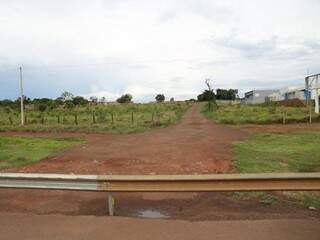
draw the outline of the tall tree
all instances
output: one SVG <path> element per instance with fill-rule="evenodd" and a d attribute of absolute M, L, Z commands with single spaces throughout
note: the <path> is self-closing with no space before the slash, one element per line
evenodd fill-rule
<path fill-rule="evenodd" d="M 90 99 L 92 103 L 97 103 L 98 102 L 98 98 L 95 96 L 91 96 Z"/>
<path fill-rule="evenodd" d="M 100 100 L 100 102 L 105 103 L 106 101 L 106 97 L 103 96 Z"/>
<path fill-rule="evenodd" d="M 71 92 L 65 91 L 61 94 L 61 97 L 63 100 L 64 101 L 72 100 L 73 98 L 73 94 Z"/>
<path fill-rule="evenodd" d="M 217 89 L 216 92 L 216 99 L 223 100 L 235 100 L 238 96 L 238 90 L 236 89 Z"/>
<path fill-rule="evenodd" d="M 132 95 L 130 94 L 125 94 L 123 95 L 119 98 L 117 100 L 118 103 L 131 103 L 132 101 Z"/>
<path fill-rule="evenodd" d="M 157 94 L 155 98 L 157 102 L 162 102 L 166 99 L 165 98 L 164 94 Z"/>
<path fill-rule="evenodd" d="M 216 97 L 213 89 L 211 83 L 211 79 L 207 78 L 206 80 L 205 78 L 205 83 L 208 89 L 204 90 L 202 94 L 198 95 L 198 101 L 208 101 L 208 107 L 210 111 L 213 110 L 213 106 L 216 107 L 217 107 L 216 101 Z"/>
<path fill-rule="evenodd" d="M 84 105 L 88 104 L 88 100 L 81 96 L 77 96 L 73 98 L 72 101 L 74 105 Z"/>

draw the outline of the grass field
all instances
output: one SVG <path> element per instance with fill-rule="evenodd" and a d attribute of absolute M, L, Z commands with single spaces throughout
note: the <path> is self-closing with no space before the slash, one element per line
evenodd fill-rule
<path fill-rule="evenodd" d="M 96 106 L 76 107 L 72 109 L 68 109 L 58 108 L 42 112 L 32 109 L 26 109 L 26 126 L 20 126 L 20 113 L 16 110 L 5 108 L 0 108 L 0 131 L 18 131 L 49 132 L 74 132 L 99 133 L 104 132 L 127 133 L 141 132 L 151 128 L 164 127 L 177 122 L 188 108 L 190 104 L 183 102 L 175 102 L 171 103 L 130 104 L 108 105 Z"/>
<path fill-rule="evenodd" d="M 8 137 L 0 136 L 0 169 L 16 168 L 28 165 L 36 162 L 47 157 L 55 154 L 59 151 L 66 149 L 77 144 L 81 144 L 86 142 L 84 140 L 72 138 L 58 139 L 39 138 L 19 137 Z"/>
<path fill-rule="evenodd" d="M 244 173 L 269 172 L 320 172 L 320 153 L 319 149 L 320 143 L 320 133 L 306 133 L 304 134 L 292 134 L 288 135 L 272 134 L 260 134 L 242 142 L 235 143 L 236 151 L 236 167 L 239 172 Z"/>
<path fill-rule="evenodd" d="M 290 134 L 286 135 L 276 134 L 259 134 L 240 142 L 235 142 L 235 150 L 236 154 L 235 165 L 237 171 L 241 173 L 254 173 L 277 172 L 320 172 L 320 153 L 319 149 L 320 143 L 320 133 L 302 133 L 300 134 Z M 285 200 L 292 204 L 302 205 L 306 207 L 313 207 L 320 208 L 320 197 L 319 193 L 289 192 L 284 192 L 287 197 Z M 262 192 L 258 192 L 254 193 L 237 193 L 236 198 L 246 199 L 251 197 L 260 199 L 260 201 L 271 204 L 277 202 L 277 197 L 273 195 Z"/>
<path fill-rule="evenodd" d="M 250 105 L 240 104 L 235 105 L 221 105 L 218 109 L 214 109 L 214 110 L 210 112 L 206 104 L 203 108 L 203 113 L 210 119 L 214 120 L 220 123 L 231 124 L 260 124 L 283 123 L 285 117 L 285 123 L 309 122 L 309 109 L 306 107 L 302 108 L 294 107 L 285 107 L 274 104 Z M 320 116 L 313 113 L 312 118 L 312 122 L 320 122 Z"/>

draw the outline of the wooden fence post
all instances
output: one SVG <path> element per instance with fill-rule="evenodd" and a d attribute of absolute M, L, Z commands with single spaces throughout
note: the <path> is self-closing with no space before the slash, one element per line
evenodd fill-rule
<path fill-rule="evenodd" d="M 78 125 L 78 121 L 77 114 L 75 114 L 74 116 L 75 120 L 74 118 L 75 121 L 75 124 Z"/>
<path fill-rule="evenodd" d="M 312 124 L 312 111 L 310 107 L 309 110 L 309 123 Z"/>
<path fill-rule="evenodd" d="M 110 216 L 114 216 L 114 199 L 112 195 L 111 194 L 110 192 L 108 195 L 107 207 L 109 215 Z"/>
<path fill-rule="evenodd" d="M 283 124 L 286 124 L 286 112 L 284 110 L 283 115 Z"/>
<path fill-rule="evenodd" d="M 11 126 L 12 124 L 13 126 L 13 121 L 11 116 L 9 116 L 9 118 L 8 118 Z"/>
<path fill-rule="evenodd" d="M 94 111 L 92 115 L 93 123 L 94 125 L 96 122 L 95 114 Z"/>
<path fill-rule="evenodd" d="M 134 114 L 133 116 L 134 113 L 132 111 L 131 116 L 131 121 L 133 124 L 134 120 Z"/>
<path fill-rule="evenodd" d="M 112 124 L 114 124 L 114 116 L 112 111 L 111 116 L 112 120 Z"/>

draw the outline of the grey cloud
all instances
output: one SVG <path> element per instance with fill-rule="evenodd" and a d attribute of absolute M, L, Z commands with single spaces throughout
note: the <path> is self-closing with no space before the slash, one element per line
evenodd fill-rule
<path fill-rule="evenodd" d="M 126 0 L 121 1 L 109 0 L 78 1 L 74 5 L 74 0 L 54 1 L 32 0 L 28 1 L 12 0 L 2 2 L 0 10 L 0 28 L 3 33 L 0 37 L 0 80 L 1 86 L 0 97 L 18 97 L 18 74 L 17 67 L 23 64 L 26 83 L 26 93 L 35 97 L 46 96 L 55 96 L 65 89 L 77 94 L 104 91 L 118 93 L 124 92 L 127 85 L 135 85 L 140 97 L 154 98 L 152 89 L 156 89 L 168 95 L 164 90 L 168 89 L 179 96 L 191 96 L 203 88 L 203 77 L 213 74 L 221 86 L 242 88 L 273 87 L 294 83 L 302 80 L 308 68 L 312 74 L 320 70 L 320 37 L 313 24 L 319 21 L 319 0 L 299 1 L 263 1 L 256 3 L 251 1 L 223 0 L 144 1 Z M 300 17 L 292 18 L 294 12 Z M 254 29 L 255 34 L 248 38 Z M 209 36 L 214 33 L 214 38 Z"/>
<path fill-rule="evenodd" d="M 215 45 L 240 51 L 245 57 L 250 58 L 257 58 L 268 55 L 273 52 L 276 51 L 277 41 L 277 37 L 273 37 L 262 41 L 256 42 L 255 43 L 238 39 L 236 35 L 231 35 L 230 37 L 222 38 L 211 38 L 211 40 Z"/>
<path fill-rule="evenodd" d="M 211 1 L 205 0 L 200 0 L 196 1 L 189 1 L 187 5 L 187 8 L 195 14 L 205 18 L 208 19 L 219 22 L 225 22 L 229 20 L 234 16 L 234 13 L 231 8 L 230 8 L 225 5 L 218 2 Z"/>
<path fill-rule="evenodd" d="M 170 21 L 174 19 L 175 19 L 176 15 L 177 14 L 173 11 L 167 11 L 167 12 L 163 14 L 158 18 L 158 22 L 161 23 L 165 23 Z"/>
<path fill-rule="evenodd" d="M 227 60 L 203 60 L 195 61 L 190 64 L 192 65 L 187 68 L 189 69 L 196 70 L 208 67 L 210 67 L 225 66 L 233 63 L 233 60 L 231 59 Z"/>
<path fill-rule="evenodd" d="M 286 79 L 279 81 L 275 81 L 271 79 L 264 82 L 252 79 L 244 79 L 237 81 L 240 83 L 241 81 L 241 86 L 238 86 L 244 89 L 268 89 L 272 88 L 273 89 L 277 89 L 290 85 L 298 85 L 302 83 L 301 79 Z"/>
<path fill-rule="evenodd" d="M 167 11 L 161 15 L 158 19 L 158 23 L 165 23 L 180 17 L 184 18 L 188 12 L 194 15 L 199 16 L 208 20 L 216 22 L 225 22 L 233 19 L 234 13 L 232 9 L 223 3 L 205 0 L 196 0 L 198 1 L 190 0 L 184 0 L 182 5 L 175 4 Z"/>
<path fill-rule="evenodd" d="M 304 41 L 304 45 L 310 49 L 310 50 L 315 51 L 319 51 L 320 49 L 320 44 L 318 39 L 316 40 L 312 39 L 314 40 L 309 39 Z"/>
<path fill-rule="evenodd" d="M 227 48 L 233 50 L 239 51 L 242 56 L 246 58 L 254 60 L 258 59 L 273 60 L 283 60 L 298 59 L 310 57 L 313 52 L 320 50 L 320 45 L 317 41 L 309 40 L 299 41 L 293 38 L 289 39 L 280 39 L 276 36 L 263 40 L 255 42 L 248 41 L 240 39 L 235 35 L 231 35 L 230 37 L 220 38 L 216 38 L 212 37 L 208 42 L 210 42 L 216 46 L 221 47 Z M 287 47 L 288 46 L 292 45 L 292 47 L 285 48 L 281 48 L 280 42 L 285 42 Z"/>
<path fill-rule="evenodd" d="M 184 78 L 180 76 L 178 76 L 173 78 L 170 80 L 170 81 L 174 83 L 178 83 L 182 81 L 183 81 Z"/>

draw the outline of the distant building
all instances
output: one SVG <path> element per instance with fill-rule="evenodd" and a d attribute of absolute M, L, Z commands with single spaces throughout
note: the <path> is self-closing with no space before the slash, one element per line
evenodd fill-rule
<path fill-rule="evenodd" d="M 271 94 L 267 96 L 266 100 L 271 102 L 278 101 L 296 99 L 298 99 L 302 101 L 308 100 L 306 99 L 311 96 L 311 95 L 310 91 L 308 91 L 303 87 L 285 87 L 287 88 L 283 88 L 278 91 Z"/>
<path fill-rule="evenodd" d="M 267 96 L 266 99 L 267 102 L 274 102 L 284 100 L 284 98 L 280 91 L 273 93 Z"/>
<path fill-rule="evenodd" d="M 286 91 L 285 91 L 283 95 L 285 100 L 296 99 L 302 100 L 304 101 L 308 99 L 311 95 L 310 91 L 309 91 L 302 87 L 303 88 L 295 88 L 289 89 Z"/>
<path fill-rule="evenodd" d="M 247 104 L 258 104 L 266 102 L 268 100 L 268 96 L 272 94 L 279 93 L 279 90 L 251 90 L 253 91 L 246 92 L 245 95 L 244 102 Z"/>

